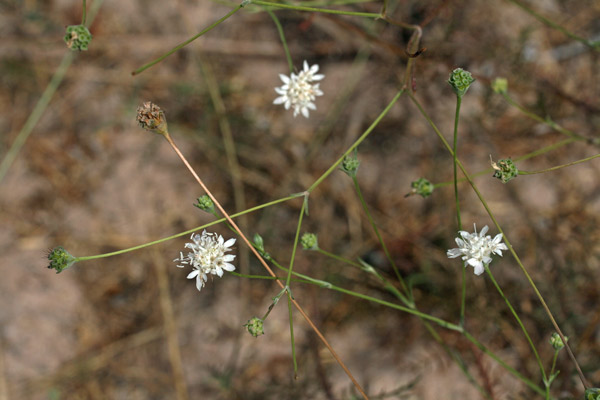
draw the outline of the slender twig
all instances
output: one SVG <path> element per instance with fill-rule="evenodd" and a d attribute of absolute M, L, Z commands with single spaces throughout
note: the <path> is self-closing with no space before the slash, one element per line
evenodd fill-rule
<path fill-rule="evenodd" d="M 388 249 L 370 212 L 367 204 L 363 197 L 362 192 L 355 174 L 352 178 L 354 185 L 354 187 L 360 202 L 369 222 L 388 260 L 393 269 L 396 276 L 401 285 L 405 295 L 402 295 L 401 299 L 405 304 L 409 306 L 414 305 L 413 301 L 405 297 L 410 294 L 404 280 L 399 271 Z"/>
<path fill-rule="evenodd" d="M 561 32 L 567 36 L 582 43 L 587 46 L 597 51 L 600 51 L 600 42 L 594 42 L 590 40 L 586 39 L 575 34 L 551 20 L 543 16 L 524 4 L 523 2 L 516 0 L 508 0 L 519 7 L 546 25 Z"/>
<path fill-rule="evenodd" d="M 86 15 L 87 13 L 86 0 L 83 0 L 82 3 L 82 20 L 81 25 L 85 25 L 86 23 Z"/>
<path fill-rule="evenodd" d="M 358 145 L 364 141 L 389 111 L 396 102 L 405 91 L 404 89 L 401 89 L 386 107 L 369 127 L 344 153 L 336 162 L 313 183 L 307 190 L 307 192 L 311 192 L 317 187 L 333 172 L 337 169 L 338 165 L 342 162 L 344 158 L 352 152 Z"/>
<path fill-rule="evenodd" d="M 536 171 L 525 171 L 519 170 L 519 175 L 530 175 L 543 173 L 552 171 L 567 167 L 585 162 L 589 161 L 598 157 L 600 157 L 600 154 L 595 154 L 597 155 L 592 156 L 566 164 L 560 165 L 545 169 Z"/>
<path fill-rule="evenodd" d="M 58 87 L 61 83 L 74 57 L 74 52 L 67 50 L 61 62 L 37 103 L 13 142 L 10 148 L 0 163 L 0 183 L 1 183 L 18 154 L 45 111 L 53 97 Z M 98 0 L 91 6 L 89 21 L 91 25 L 104 0 Z"/>
<path fill-rule="evenodd" d="M 206 186 L 176 145 L 167 132 L 164 136 L 199 184 L 217 207 L 221 213 L 234 228 L 239 235 L 271 276 L 275 277 L 276 275 L 233 220 Z M 330 352 L 337 362 L 342 368 L 364 398 L 368 400 L 368 397 L 358 382 L 314 323 L 295 299 L 289 298 L 293 304 Z M 277 279 L 277 284 L 283 289 L 287 288 Z"/>
<path fill-rule="evenodd" d="M 279 20 L 273 11 L 270 8 L 266 7 L 264 8 L 273 20 L 276 26 L 284 51 L 289 68 L 289 72 L 292 73 L 294 69 L 292 57 L 288 47 L 283 28 Z"/>
<path fill-rule="evenodd" d="M 583 386 L 587 389 L 589 385 L 566 339 L 544 299 L 527 270 L 508 239 L 478 188 L 458 158 L 457 164 L 463 173 L 498 230 L 503 236 L 504 241 L 512 255 L 538 298 L 545 312 L 548 316 L 552 324 L 564 343 L 570 358 L 575 366 Z M 408 95 L 428 122 L 451 155 L 453 156 L 453 152 L 451 147 L 446 140 L 435 124 L 415 97 L 409 91 Z"/>
<path fill-rule="evenodd" d="M 498 292 L 504 300 L 520 327 L 524 334 L 531 348 L 538 363 L 542 376 L 544 383 L 546 380 L 546 373 L 539 355 L 537 350 L 530 337 L 528 332 L 520 318 L 517 313 L 514 309 L 511 303 L 502 290 L 490 270 L 488 265 L 485 265 L 485 269 L 493 284 Z"/>
<path fill-rule="evenodd" d="M 252 4 L 266 6 L 275 8 L 288 9 L 300 11 L 304 11 L 324 13 L 342 15 L 355 16 L 373 18 L 379 18 L 381 15 L 378 13 L 373 13 L 357 12 L 329 9 L 310 7 L 291 5 L 290 4 L 276 3 L 259 0 L 252 0 L 251 2 Z"/>
<path fill-rule="evenodd" d="M 146 64 L 132 72 L 131 75 L 136 75 L 153 66 L 179 50 L 214 28 L 237 12 L 244 7 L 243 3 L 233 9 L 223 17 L 216 21 L 212 24 L 200 32 L 189 39 L 176 46 L 171 50 L 154 60 Z"/>

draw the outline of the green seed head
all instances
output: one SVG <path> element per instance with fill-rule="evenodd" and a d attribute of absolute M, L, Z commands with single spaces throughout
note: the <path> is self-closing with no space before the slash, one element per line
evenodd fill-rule
<path fill-rule="evenodd" d="M 212 200 L 207 194 L 203 195 L 197 199 L 197 204 L 193 205 L 198 208 L 211 214 L 213 214 L 215 209 L 214 208 L 214 204 Z"/>
<path fill-rule="evenodd" d="M 559 334 L 555 332 L 556 333 L 553 333 L 549 341 L 555 351 L 558 351 L 564 348 L 564 344 Z M 568 337 L 565 337 L 565 338 L 568 343 Z"/>
<path fill-rule="evenodd" d="M 355 177 L 360 164 L 360 162 L 357 157 L 357 151 L 356 149 L 351 153 L 344 157 L 340 169 L 350 177 Z"/>
<path fill-rule="evenodd" d="M 586 389 L 584 397 L 585 400 L 600 400 L 600 388 L 590 388 Z"/>
<path fill-rule="evenodd" d="M 458 69 L 454 69 L 450 75 L 448 82 L 451 86 L 458 97 L 463 97 L 471 85 L 475 80 L 472 76 L 471 73 L 461 68 L 456 68 Z"/>
<path fill-rule="evenodd" d="M 244 326 L 253 337 L 257 337 L 264 334 L 263 326 L 264 324 L 263 320 L 257 317 L 254 317 L 248 321 Z"/>
<path fill-rule="evenodd" d="M 431 195 L 434 189 L 434 185 L 431 182 L 424 178 L 419 178 L 411 183 L 411 187 L 412 189 L 410 194 L 416 194 L 420 195 L 425 198 Z"/>
<path fill-rule="evenodd" d="M 50 250 L 47 257 L 50 262 L 48 268 L 56 270 L 58 274 L 73 264 L 78 260 L 62 247 L 58 246 Z"/>
<path fill-rule="evenodd" d="M 507 93 L 508 87 L 508 82 L 506 78 L 497 77 L 494 81 L 493 81 L 491 86 L 494 92 L 500 94 L 502 94 Z"/>
<path fill-rule="evenodd" d="M 511 180 L 515 178 L 519 175 L 519 171 L 511 159 L 502 159 L 495 163 L 490 156 L 492 168 L 495 170 L 493 177 L 500 179 L 502 183 L 506 183 Z"/>
<path fill-rule="evenodd" d="M 304 250 L 318 250 L 318 239 L 316 234 L 310 233 L 304 233 L 302 237 L 301 238 L 301 244 Z"/>
<path fill-rule="evenodd" d="M 66 32 L 64 38 L 68 48 L 74 51 L 87 51 L 90 43 L 92 39 L 92 36 L 88 28 L 83 25 L 71 25 L 66 28 Z"/>

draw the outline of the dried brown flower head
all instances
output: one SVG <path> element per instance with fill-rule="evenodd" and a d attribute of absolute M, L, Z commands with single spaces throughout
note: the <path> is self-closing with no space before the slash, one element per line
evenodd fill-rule
<path fill-rule="evenodd" d="M 136 120 L 142 128 L 164 135 L 168 134 L 166 118 L 165 119 L 164 112 L 157 105 L 151 102 L 146 102 L 140 107 L 138 107 Z"/>

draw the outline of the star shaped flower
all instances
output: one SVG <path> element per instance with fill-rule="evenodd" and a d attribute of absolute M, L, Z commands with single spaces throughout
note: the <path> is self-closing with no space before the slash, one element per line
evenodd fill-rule
<path fill-rule="evenodd" d="M 481 275 L 484 271 L 485 267 L 492 261 L 491 255 L 496 254 L 502 256 L 502 250 L 508 250 L 508 248 L 502 241 L 502 234 L 498 234 L 492 239 L 490 235 L 485 236 L 488 230 L 487 224 L 478 234 L 474 223 L 474 233 L 470 233 L 465 231 L 459 231 L 459 236 L 455 240 L 459 247 L 447 250 L 447 257 L 454 258 L 460 257 L 466 262 L 465 265 L 471 265 L 474 269 L 475 275 Z"/>
<path fill-rule="evenodd" d="M 192 279 L 196 278 L 196 287 L 200 291 L 204 286 L 209 274 L 216 275 L 222 277 L 224 271 L 235 271 L 235 266 L 229 262 L 235 259 L 235 255 L 224 254 L 231 250 L 231 246 L 236 242 L 235 238 L 224 241 L 223 237 L 214 233 L 209 233 L 204 230 L 201 234 L 192 234 L 191 238 L 194 243 L 186 243 L 184 247 L 193 250 L 185 256 L 180 251 L 180 257 L 173 260 L 182 264 L 176 266 L 182 268 L 187 264 L 193 266 L 193 271 L 188 274 L 187 278 Z"/>
<path fill-rule="evenodd" d="M 300 112 L 305 118 L 309 118 L 309 109 L 316 110 L 316 106 L 313 102 L 317 97 L 324 94 L 319 88 L 319 83 L 313 83 L 323 79 L 325 75 L 317 74 L 320 66 L 316 65 L 309 66 L 305 60 L 302 69 L 298 74 L 292 73 L 289 77 L 282 74 L 279 75 L 284 84 L 283 86 L 274 88 L 279 96 L 274 100 L 273 104 L 283 104 L 286 110 L 293 106 L 295 118 Z"/>

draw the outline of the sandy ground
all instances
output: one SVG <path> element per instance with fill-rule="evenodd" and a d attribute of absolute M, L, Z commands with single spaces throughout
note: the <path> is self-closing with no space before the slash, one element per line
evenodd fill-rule
<path fill-rule="evenodd" d="M 88 51 L 77 54 L 57 92 L 0 184 L 0 399 L 355 399 L 351 381 L 296 311 L 293 321 L 299 372 L 294 379 L 287 306 L 284 298 L 265 322 L 265 335 L 254 339 L 241 326 L 253 316 L 263 316 L 279 288 L 270 282 L 226 277 L 209 281 L 200 294 L 172 260 L 182 251 L 188 236 L 118 256 L 79 263 L 58 275 L 47 269 L 46 249 L 61 245 L 77 256 L 112 252 L 193 229 L 214 219 L 191 205 L 203 192 L 162 137 L 141 130 L 135 123 L 136 107 L 149 99 L 165 109 L 172 136 L 203 180 L 230 213 L 306 190 L 371 124 L 399 90 L 407 59 L 403 52 L 411 33 L 381 21 L 278 10 L 296 67 L 306 59 L 326 75 L 310 119 L 299 118 L 272 103 L 287 63 L 272 18 L 257 9 L 243 10 L 189 46 L 134 78 L 130 73 L 226 14 L 231 7 L 211 2 L 105 1 L 91 28 L 94 38 Z M 496 76 L 508 77 L 511 96 L 525 108 L 589 139 L 600 137 L 599 55 L 532 17 L 510 2 L 480 1 L 390 2 L 390 15 L 397 20 L 422 25 L 424 53 L 415 60 L 416 95 L 447 139 L 451 139 L 456 99 L 445 81 L 453 67 L 467 68 L 478 79 L 462 102 L 458 155 L 472 174 L 490 167 L 489 158 L 516 158 L 568 138 L 545 125 L 528 118 L 491 91 L 490 83 Z M 521 177 L 505 185 L 485 174 L 475 181 L 569 338 L 590 383 L 600 383 L 600 306 L 599 163 L 595 160 L 551 173 Z M 461 263 L 445 258 L 456 231 L 452 186 L 438 187 L 431 198 L 407 197 L 411 181 L 423 176 L 436 183 L 452 180 L 452 161 L 438 138 L 407 96 L 402 97 L 359 149 L 359 179 L 364 196 L 403 276 L 413 283 L 419 309 L 450 321 L 458 321 Z M 310 285 L 293 284 L 293 293 L 372 399 L 483 398 L 416 318 L 384 307 Z M 65 54 L 64 27 L 81 21 L 81 3 L 64 1 L 8 2 L 0 5 L 0 155 L 5 156 Z M 337 170 L 313 192 L 302 230 L 318 233 L 320 247 L 352 260 L 363 256 L 391 278 L 392 271 L 362 211 L 350 179 Z M 467 327 L 476 337 L 514 368 L 541 386 L 540 372 L 525 338 L 490 281 L 467 274 Z M 547 369 L 553 356 L 547 341 L 553 329 L 519 267 L 509 256 L 493 261 L 497 279 L 521 315 Z M 288 265 L 302 201 L 294 200 L 252 213 L 238 222 L 249 236 L 260 232 L 272 257 Z M 532 398 L 533 392 L 459 335 L 438 327 L 444 342 L 462 355 L 473 378 L 497 399 Z M 294 270 L 391 302 L 397 301 L 371 277 L 318 254 L 300 252 Z M 600 6 L 594 1 L 531 1 L 531 7 L 585 38 L 600 34 Z M 599 146 L 580 141 L 519 163 L 522 170 L 539 170 L 597 154 Z M 561 352 L 553 395 L 558 398 L 581 397 L 582 387 L 567 356 Z M 493 225 L 474 193 L 463 183 L 460 200 L 464 227 Z M 242 273 L 264 274 L 264 270 L 238 239 L 236 264 Z M 364 12 L 380 12 L 380 3 L 328 6 Z M 232 132 L 236 163 L 227 155 L 224 119 Z M 228 238 L 234 235 L 223 226 L 210 228 Z M 221 100 L 211 98 L 209 87 L 216 87 Z"/>

